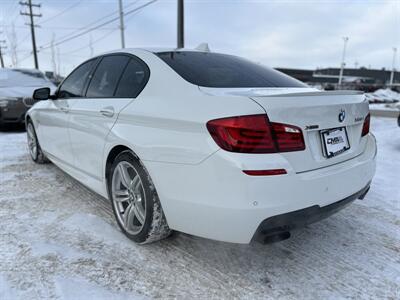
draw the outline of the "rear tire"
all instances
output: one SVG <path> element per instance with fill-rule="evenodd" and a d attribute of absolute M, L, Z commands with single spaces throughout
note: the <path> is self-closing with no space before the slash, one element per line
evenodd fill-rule
<path fill-rule="evenodd" d="M 148 173 L 137 157 L 130 151 L 122 151 L 115 159 L 111 166 L 107 180 L 108 191 L 115 217 L 120 228 L 127 237 L 140 244 L 144 244 L 154 242 L 168 237 L 171 233 L 161 206 L 159 198 L 153 183 Z"/>
<path fill-rule="evenodd" d="M 27 124 L 26 129 L 27 133 L 28 145 L 29 152 L 32 159 L 35 163 L 41 164 L 48 163 L 49 161 L 43 152 L 38 141 L 34 126 L 32 121 L 28 121 Z"/>

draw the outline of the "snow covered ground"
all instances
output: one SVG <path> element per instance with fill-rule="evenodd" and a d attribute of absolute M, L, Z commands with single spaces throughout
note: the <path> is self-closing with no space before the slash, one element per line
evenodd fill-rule
<path fill-rule="evenodd" d="M 283 242 L 270 245 L 241 245 L 222 243 L 181 234 L 177 234 L 162 242 L 144 246 L 136 245 L 121 234 L 114 220 L 109 203 L 88 190 L 53 165 L 37 165 L 31 162 L 26 151 L 25 133 L 0 132 L 0 299 L 139 299 L 162 298 L 199 299 L 229 298 L 256 299 L 284 298 L 291 299 L 341 299 L 346 298 L 369 299 L 400 299 L 400 129 L 393 118 L 372 118 L 372 127 L 379 144 L 377 173 L 370 192 L 363 201 L 357 200 L 352 205 L 326 220 L 295 232 L 292 238 Z"/>
<path fill-rule="evenodd" d="M 380 103 L 382 104 L 369 104 L 369 107 L 371 115 L 375 116 L 388 117 L 397 118 L 400 114 L 400 103 L 396 103 L 384 104 Z"/>

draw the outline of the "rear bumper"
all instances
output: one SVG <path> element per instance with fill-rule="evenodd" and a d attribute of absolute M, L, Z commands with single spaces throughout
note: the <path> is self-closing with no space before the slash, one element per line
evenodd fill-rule
<path fill-rule="evenodd" d="M 324 168 L 302 173 L 289 172 L 285 175 L 273 176 L 248 176 L 242 172 L 246 167 L 246 157 L 239 160 L 234 158 L 227 152 L 219 151 L 198 165 L 171 164 L 148 161 L 144 161 L 156 187 L 170 228 L 190 234 L 222 241 L 238 243 L 249 243 L 252 239 L 260 226 L 264 221 L 273 217 L 313 207 L 317 207 L 323 211 L 325 207 L 344 199 L 349 199 L 368 186 L 374 175 L 375 171 L 376 141 L 372 135 L 368 135 L 365 151 L 359 156 L 344 162 Z M 257 158 L 262 166 L 270 169 L 279 168 L 283 158 L 278 156 L 270 155 Z"/>
<path fill-rule="evenodd" d="M 253 237 L 252 241 L 264 242 L 269 237 L 273 235 L 285 232 L 289 232 L 297 228 L 302 227 L 317 222 L 326 218 L 339 211 L 355 200 L 358 199 L 363 199 L 369 190 L 371 184 L 369 184 L 359 191 L 339 201 L 323 207 L 316 205 L 295 211 L 271 217 L 263 221 L 259 226 Z"/>

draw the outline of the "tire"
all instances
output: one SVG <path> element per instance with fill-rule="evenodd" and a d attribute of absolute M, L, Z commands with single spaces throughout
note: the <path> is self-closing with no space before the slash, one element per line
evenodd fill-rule
<path fill-rule="evenodd" d="M 34 162 L 40 164 L 48 163 L 49 161 L 43 152 L 38 141 L 34 126 L 32 121 L 28 121 L 26 127 L 27 136 L 28 144 L 28 149 L 31 157 Z"/>
<path fill-rule="evenodd" d="M 122 151 L 115 159 L 111 166 L 107 180 L 108 191 L 115 217 L 119 226 L 124 234 L 129 238 L 139 244 L 145 244 L 157 241 L 166 238 L 172 233 L 168 226 L 160 201 L 153 183 L 147 171 L 138 158 L 130 151 Z"/>

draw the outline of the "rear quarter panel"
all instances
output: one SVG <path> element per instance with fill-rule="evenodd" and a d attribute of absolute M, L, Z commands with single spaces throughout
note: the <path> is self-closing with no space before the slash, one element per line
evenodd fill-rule
<path fill-rule="evenodd" d="M 207 131 L 206 124 L 209 120 L 223 117 L 241 115 L 263 113 L 263 109 L 248 97 L 218 97 L 207 95 L 200 91 L 198 87 L 185 81 L 167 65 L 153 54 L 144 52 L 139 57 L 149 65 L 150 71 L 149 81 L 142 93 L 120 112 L 118 119 L 107 139 L 105 151 L 106 156 L 115 145 L 121 144 L 130 148 L 144 161 L 155 161 L 168 163 L 191 164 L 197 164 L 219 149 Z"/>

